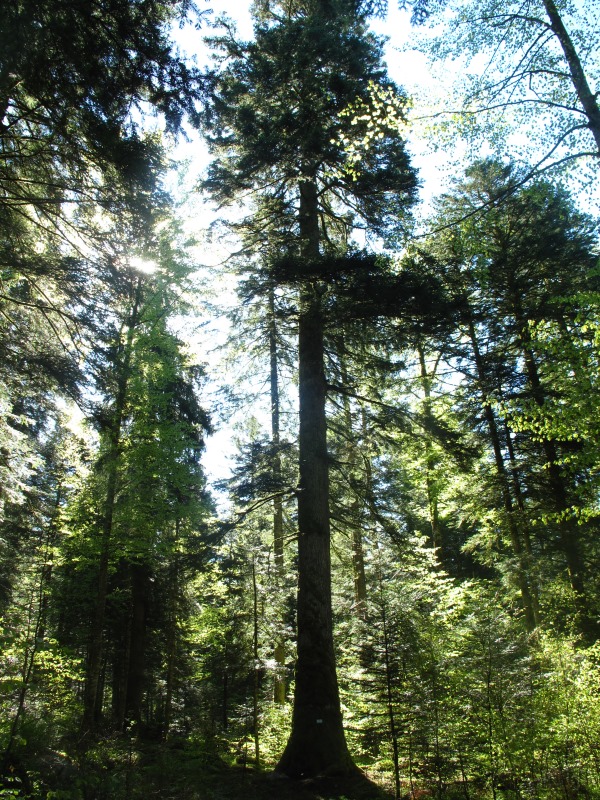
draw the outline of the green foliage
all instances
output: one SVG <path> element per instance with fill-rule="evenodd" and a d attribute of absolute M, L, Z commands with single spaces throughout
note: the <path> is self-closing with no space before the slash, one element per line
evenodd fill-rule
<path fill-rule="evenodd" d="M 352 625 L 355 648 L 344 653 L 342 682 L 348 729 L 365 766 L 393 776 L 393 746 L 395 741 L 401 784 L 408 792 L 427 786 L 434 796 L 512 797 L 514 793 L 542 798 L 575 797 L 598 791 L 599 776 L 594 756 L 595 729 L 600 706 L 595 648 L 580 652 L 566 639 L 542 635 L 527 638 L 491 584 L 484 582 L 458 583 L 431 569 L 432 552 L 419 547 L 397 554 L 382 544 L 367 564 L 376 574 L 366 623 Z"/>
<path fill-rule="evenodd" d="M 529 165 L 528 178 L 550 170 L 565 170 L 572 182 L 593 184 L 596 174 L 600 136 L 600 117 L 593 87 L 598 85 L 598 65 L 594 56 L 598 38 L 597 11 L 594 3 L 572 4 L 543 0 L 528 2 L 526 9 L 512 0 L 477 2 L 456 1 L 426 3 L 433 12 L 429 19 L 431 31 L 421 37 L 417 46 L 432 62 L 437 75 L 443 71 L 453 76 L 452 85 L 441 81 L 442 94 L 425 100 L 420 116 L 432 121 L 427 135 L 434 148 L 442 143 L 450 153 L 457 139 L 466 142 L 471 157 L 477 158 L 491 149 L 498 158 L 510 153 Z"/>
<path fill-rule="evenodd" d="M 428 242 L 427 249 L 436 256 L 448 290 L 460 299 L 459 332 L 440 345 L 450 368 L 463 375 L 452 395 L 459 415 L 485 448 L 487 455 L 477 463 L 478 480 L 490 487 L 487 499 L 473 493 L 462 505 L 473 531 L 466 547 L 487 566 L 501 571 L 506 582 L 519 590 L 530 629 L 540 622 L 535 603 L 544 602 L 541 575 L 548 587 L 556 577 L 556 565 L 537 554 L 547 544 L 568 563 L 574 601 L 583 633 L 587 611 L 579 598 L 587 591 L 588 603 L 596 596 L 580 553 L 591 545 L 591 527 L 582 522 L 595 488 L 592 473 L 578 457 L 579 444 L 562 435 L 560 427 L 544 436 L 524 420 L 552 417 L 552 411 L 573 402 L 570 372 L 576 363 L 567 356 L 571 329 L 576 338 L 578 310 L 569 297 L 585 296 L 595 285 L 596 248 L 591 220 L 577 213 L 565 192 L 541 181 L 522 189 L 518 171 L 490 160 L 472 166 L 464 183 L 440 201 L 438 222 L 451 224 Z M 560 332 L 562 341 L 553 357 L 544 350 L 544 337 L 535 335 L 535 330 Z M 559 358 L 559 347 L 567 358 Z"/>
<path fill-rule="evenodd" d="M 542 406 L 527 398 L 518 403 L 510 400 L 500 405 L 500 411 L 507 419 L 512 431 L 530 436 L 535 441 L 554 440 L 564 443 L 559 462 L 565 473 L 569 475 L 577 487 L 572 506 L 564 512 L 582 524 L 598 515 L 596 483 L 598 468 L 596 448 L 598 414 L 596 406 L 598 366 L 598 337 L 597 298 L 594 292 L 557 297 L 555 302 L 557 319 L 549 318 L 530 323 L 532 343 L 540 357 L 540 375 L 545 385 L 553 387 Z"/>
<path fill-rule="evenodd" d="M 293 421 L 274 424 L 266 437 L 255 418 L 244 430 L 230 490 L 231 518 L 216 525 L 200 460 L 210 422 L 200 400 L 205 375 L 173 330 L 193 290 L 193 270 L 160 188 L 161 137 L 143 134 L 131 115 L 154 105 L 174 131 L 200 94 L 198 75 L 169 50 L 168 26 L 193 5 L 173 2 L 85 4 L 23 2 L 7 9 L 1 25 L 0 113 L 0 384 L 0 745 L 3 751 L 0 797 L 27 796 L 58 800 L 247 796 L 268 791 L 248 777 L 277 764 L 291 724 L 289 700 L 294 670 L 295 604 L 297 462 L 292 338 L 309 310 L 321 316 L 327 389 L 328 463 L 335 627 L 346 732 L 360 763 L 401 795 L 472 800 L 600 798 L 600 689 L 597 635 L 598 393 L 599 341 L 596 228 L 563 190 L 500 161 L 477 162 L 437 205 L 436 233 L 395 260 L 356 251 L 351 237 L 358 226 L 391 244 L 406 231 L 417 182 L 404 146 L 410 103 L 381 66 L 382 43 L 366 29 L 367 15 L 382 12 L 385 3 L 348 0 L 259 0 L 255 41 L 236 43 L 227 30 L 213 40 L 218 60 L 203 118 L 215 158 L 203 186 L 225 205 L 253 193 L 257 201 L 236 228 L 244 248 L 236 267 L 245 277 L 233 335 L 260 373 L 271 378 L 270 407 Z M 468 117 L 479 116 L 489 98 L 526 116 L 535 101 L 553 112 L 532 131 L 550 154 L 546 120 L 562 142 L 552 155 L 572 159 L 590 131 L 569 126 L 581 110 L 555 37 L 542 16 L 553 4 L 532 2 L 524 16 L 510 2 L 458 5 L 455 30 L 464 53 L 494 47 L 496 63 L 470 86 Z M 55 407 L 67 397 L 78 401 L 86 417 L 78 435 Z M 82 704 L 91 712 L 97 737 L 79 738 Z M 421 22 L 445 3 L 404 3 Z M 580 23 L 571 36 L 581 56 L 587 52 Z M 157 271 L 142 275 L 134 266 L 153 259 Z M 561 5 L 561 14 L 575 20 L 580 10 Z"/>
<path fill-rule="evenodd" d="M 331 230 L 341 223 L 349 236 L 353 218 L 346 219 L 348 203 L 376 236 L 397 231 L 406 215 L 407 200 L 413 198 L 416 185 L 399 133 L 388 127 L 361 147 L 361 164 L 350 154 L 349 145 L 363 141 L 370 122 L 355 119 L 353 109 L 357 103 L 370 103 L 373 92 L 384 91 L 395 101 L 401 94 L 388 81 L 380 65 L 381 51 L 379 42 L 367 32 L 359 19 L 347 18 L 343 25 L 324 25 L 320 10 L 280 24 L 258 24 L 255 41 L 242 46 L 223 36 L 212 41 L 219 54 L 233 58 L 223 70 L 206 114 L 209 141 L 215 157 L 203 187 L 222 203 L 232 203 L 238 194 L 252 187 L 265 198 L 281 201 L 285 215 L 293 214 L 299 180 L 315 178 L 324 190 L 320 203 Z M 278 176 L 275 182 L 269 177 L 273 171 Z M 313 70 L 311 65 L 318 62 L 320 70 Z"/>

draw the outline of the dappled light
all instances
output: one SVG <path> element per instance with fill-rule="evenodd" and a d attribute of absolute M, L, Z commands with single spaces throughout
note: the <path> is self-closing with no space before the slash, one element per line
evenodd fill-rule
<path fill-rule="evenodd" d="M 600 413 L 598 7 L 590 0 L 575 3 L 450 0 L 262 0 L 206 5 L 182 0 L 24 1 L 8 4 L 0 21 L 0 798 L 47 800 L 600 800 Z"/>

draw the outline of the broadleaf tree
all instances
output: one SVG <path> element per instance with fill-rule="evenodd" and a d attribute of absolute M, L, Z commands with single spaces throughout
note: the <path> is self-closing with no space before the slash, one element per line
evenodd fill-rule
<path fill-rule="evenodd" d="M 595 2 L 558 3 L 553 0 L 533 0 L 523 3 L 510 0 L 489 0 L 471 3 L 435 0 L 421 4 L 425 12 L 418 21 L 428 21 L 438 29 L 422 41 L 422 49 L 434 61 L 462 61 L 452 100 L 442 112 L 439 107 L 434 112 L 434 122 L 442 120 L 442 127 L 456 131 L 456 122 L 477 150 L 482 141 L 497 148 L 498 155 L 508 148 L 521 155 L 528 167 L 524 180 L 544 170 L 565 166 L 577 166 L 579 176 L 595 179 L 600 153 L 600 109 L 597 92 L 600 77 L 596 55 L 598 44 L 598 10 Z M 440 126 L 433 124 L 439 137 Z M 525 130 L 526 136 L 514 136 Z"/>

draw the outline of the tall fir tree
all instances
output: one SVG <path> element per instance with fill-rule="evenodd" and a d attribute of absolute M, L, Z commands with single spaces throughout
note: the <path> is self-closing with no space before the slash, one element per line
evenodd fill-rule
<path fill-rule="evenodd" d="M 384 120 L 375 132 L 358 110 L 376 104 L 379 90 L 397 110 L 402 108 L 402 97 L 384 74 L 380 42 L 366 31 L 365 20 L 352 2 L 332 2 L 301 2 L 269 7 L 255 26 L 255 42 L 243 45 L 226 36 L 214 41 L 225 58 L 205 120 L 215 158 L 203 187 L 224 204 L 248 194 L 263 198 L 253 222 L 273 230 L 270 214 L 275 207 L 288 226 L 288 258 L 279 271 L 278 280 L 297 286 L 299 398 L 298 580 L 298 648 L 292 733 L 277 769 L 294 777 L 355 770 L 344 737 L 337 682 L 332 627 L 330 557 L 329 480 L 327 447 L 325 350 L 324 341 L 332 290 L 360 265 L 360 260 L 346 259 L 349 236 L 356 225 L 366 225 L 374 236 L 400 232 L 417 187 L 398 129 Z"/>

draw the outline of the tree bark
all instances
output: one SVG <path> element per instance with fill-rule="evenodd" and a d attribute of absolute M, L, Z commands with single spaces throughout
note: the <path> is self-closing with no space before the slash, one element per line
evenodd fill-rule
<path fill-rule="evenodd" d="M 147 569 L 144 564 L 134 563 L 130 565 L 131 595 L 131 615 L 128 670 L 127 675 L 126 708 L 126 718 L 128 722 L 141 722 L 145 664 L 147 584 L 148 580 Z"/>
<path fill-rule="evenodd" d="M 117 604 L 110 615 L 112 619 L 112 630 L 110 636 L 112 646 L 111 661 L 111 687 L 112 721 L 115 730 L 120 731 L 125 730 L 126 708 L 127 678 L 129 659 L 130 633 L 131 618 L 130 613 L 128 565 L 123 559 L 118 564 L 111 582 L 113 591 L 118 597 L 119 593 L 125 599 Z"/>
<path fill-rule="evenodd" d="M 441 538 L 439 521 L 438 492 L 435 482 L 435 472 L 436 460 L 429 433 L 425 435 L 426 483 L 430 522 L 432 547 L 438 556 L 441 545 Z M 432 375 L 428 373 L 424 349 L 420 342 L 417 347 L 419 357 L 421 384 L 424 396 L 423 403 L 423 414 L 426 424 L 430 424 L 433 420 L 431 392 L 432 380 L 437 369 L 437 364 Z"/>
<path fill-rule="evenodd" d="M 333 640 L 331 589 L 329 485 L 326 422 L 326 385 L 324 363 L 324 323 L 321 305 L 321 287 L 316 283 L 302 286 L 299 326 L 299 455 L 300 477 L 298 497 L 298 555 L 297 648 L 296 680 L 291 735 L 276 770 L 295 778 L 305 778 L 334 774 L 347 774 L 356 770 L 347 747 L 342 723 Z M 309 180 L 300 183 L 300 227 L 304 258 L 317 261 L 319 255 L 318 200 L 316 182 Z"/>
<path fill-rule="evenodd" d="M 600 155 L 600 109 L 597 99 L 597 95 L 591 91 L 582 65 L 572 40 L 563 22 L 554 0 L 543 0 L 552 30 L 559 41 L 569 68 L 572 82 L 574 88 L 588 121 L 588 126 L 594 137 L 599 157 Z"/>
<path fill-rule="evenodd" d="M 175 687 L 175 671 L 178 637 L 178 604 L 180 579 L 179 574 L 179 557 L 178 548 L 180 525 L 180 521 L 178 517 L 175 521 L 175 527 L 172 548 L 173 554 L 171 564 L 169 569 L 170 577 L 167 601 L 167 613 L 168 627 L 166 633 L 166 663 L 165 696 L 163 722 L 163 739 L 168 740 L 172 714 L 172 704 Z"/>
<path fill-rule="evenodd" d="M 98 570 L 98 586 L 96 594 L 87 658 L 83 703 L 83 714 L 81 728 L 83 743 L 96 727 L 97 719 L 98 695 L 103 657 L 103 640 L 108 590 L 108 580 L 114 509 L 117 495 L 118 466 L 121 443 L 121 433 L 125 412 L 134 333 L 138 320 L 139 309 L 141 301 L 142 277 L 138 276 L 131 313 L 127 322 L 126 340 L 124 345 L 122 363 L 116 366 L 119 371 L 113 416 L 108 436 L 108 451 L 106 460 L 107 483 L 100 528 L 100 552 Z"/>
<path fill-rule="evenodd" d="M 271 434 L 271 439 L 274 450 L 273 463 L 273 476 L 277 485 L 281 479 L 282 469 L 279 449 L 280 443 L 280 405 L 278 367 L 278 356 L 277 333 L 275 317 L 275 299 L 273 287 L 269 293 L 269 321 L 268 325 L 269 339 L 270 371 Z M 276 567 L 279 572 L 283 572 L 284 559 L 283 512 L 281 496 L 277 496 L 274 501 L 273 512 L 273 542 L 275 562 Z"/>
<path fill-rule="evenodd" d="M 256 570 L 255 555 L 253 555 L 252 564 L 253 606 L 253 659 L 254 663 L 253 678 L 253 731 L 255 751 L 255 768 L 259 771 L 261 767 L 260 746 L 259 713 L 259 692 L 260 688 L 259 659 L 259 619 L 258 596 L 258 587 L 256 575 Z"/>
<path fill-rule="evenodd" d="M 365 494 L 371 488 L 366 486 L 367 476 L 358 478 L 359 471 L 358 467 L 360 456 L 357 434 L 354 433 L 355 423 L 349 397 L 344 393 L 343 400 L 345 434 L 347 438 L 347 453 L 346 460 L 347 464 L 348 486 L 352 499 L 349 511 L 349 522 L 351 529 L 352 562 L 354 591 L 354 602 L 353 611 L 359 619 L 366 620 L 367 610 L 367 588 L 363 542 L 363 533 Z M 340 375 L 343 386 L 349 386 L 349 378 L 344 355 L 340 351 Z M 363 408 L 361 420 L 363 431 L 366 426 Z"/>
<path fill-rule="evenodd" d="M 482 400 L 483 410 L 491 442 L 502 499 L 507 521 L 511 544 L 516 560 L 516 579 L 521 594 L 522 604 L 527 629 L 532 632 L 539 624 L 539 604 L 528 573 L 527 556 L 524 551 L 522 539 L 516 516 L 510 487 L 510 483 L 502 450 L 496 419 L 492 408 L 487 399 L 489 389 L 486 369 L 480 352 L 478 339 L 473 320 L 469 318 L 469 337 L 471 342 Z"/>
<path fill-rule="evenodd" d="M 274 449 L 273 460 L 273 476 L 276 487 L 280 484 L 282 473 L 281 455 L 279 450 L 280 444 L 280 412 L 277 331 L 275 317 L 275 295 L 274 290 L 271 286 L 269 293 L 269 321 L 270 387 L 271 415 L 271 441 Z M 274 578 L 276 590 L 280 589 L 283 577 L 284 563 L 283 505 L 281 495 L 276 494 L 273 503 L 273 544 L 275 567 Z M 285 704 L 287 692 L 287 682 L 285 676 L 285 646 L 282 634 L 277 634 L 274 646 L 274 658 L 276 665 L 276 671 L 273 689 L 273 698 L 275 703 L 281 705 Z"/>

